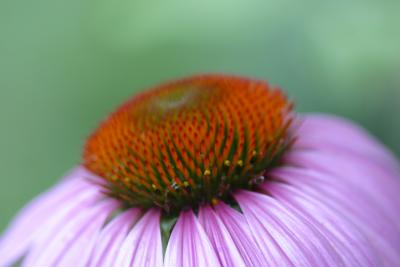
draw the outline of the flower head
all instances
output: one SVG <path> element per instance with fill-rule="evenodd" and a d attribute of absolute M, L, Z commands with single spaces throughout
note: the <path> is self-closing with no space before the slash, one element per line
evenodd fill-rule
<path fill-rule="evenodd" d="M 22 266 L 253 266 L 397 266 L 400 261 L 397 251 L 400 247 L 400 169 L 398 161 L 379 143 L 358 126 L 339 118 L 325 115 L 294 115 L 291 103 L 279 89 L 272 88 L 265 82 L 236 77 L 217 75 L 206 75 L 184 79 L 154 88 L 130 99 L 108 117 L 88 139 L 84 148 L 82 164 L 76 168 L 57 185 L 31 202 L 16 218 L 0 240 L 0 267 L 8 266 L 23 256 Z"/>
<path fill-rule="evenodd" d="M 263 173 L 277 161 L 284 150 L 288 148 L 291 138 L 288 131 L 291 121 L 291 105 L 279 89 L 273 90 L 264 82 L 232 77 L 208 76 L 200 76 L 174 82 L 138 95 L 124 104 L 105 121 L 87 141 L 84 154 L 84 167 L 108 181 L 109 193 L 131 205 L 146 207 L 159 206 L 168 212 L 177 211 L 187 206 L 209 203 L 228 198 L 231 191 L 238 188 L 250 188 Z"/>

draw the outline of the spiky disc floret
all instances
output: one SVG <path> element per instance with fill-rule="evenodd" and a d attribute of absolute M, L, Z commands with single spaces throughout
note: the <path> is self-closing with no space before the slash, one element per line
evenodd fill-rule
<path fill-rule="evenodd" d="M 276 162 L 280 155 L 290 144 L 291 139 L 288 129 L 291 122 L 291 105 L 279 89 L 271 89 L 266 82 L 235 77 L 216 75 L 206 75 L 179 80 L 153 89 L 133 97 L 110 115 L 88 139 L 84 151 L 84 165 L 90 170 L 108 181 L 108 193 L 123 200 L 128 204 L 145 207 L 159 206 L 168 212 L 206 202 L 214 202 L 229 198 L 230 192 L 235 189 L 252 187 L 262 176 L 263 172 Z"/>

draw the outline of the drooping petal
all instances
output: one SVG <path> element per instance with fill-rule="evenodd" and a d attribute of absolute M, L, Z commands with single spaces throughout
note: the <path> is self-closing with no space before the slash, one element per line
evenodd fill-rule
<path fill-rule="evenodd" d="M 323 200 L 325 197 L 309 192 L 303 192 L 303 190 L 289 184 L 273 182 L 262 186 L 275 198 L 286 205 L 291 212 L 302 218 L 304 222 L 308 223 L 320 233 L 335 249 L 343 260 L 345 266 L 379 266 L 383 265 L 379 257 L 370 242 L 365 235 L 351 220 L 345 213 L 336 207 L 332 200 Z"/>
<path fill-rule="evenodd" d="M 38 267 L 67 266 L 86 266 L 92 251 L 94 244 L 105 221 L 112 211 L 118 207 L 118 203 L 110 198 L 90 207 L 86 208 L 86 210 L 82 209 L 80 213 L 66 221 L 64 225 L 51 235 L 43 236 L 36 246 L 35 249 L 23 263 L 24 266 Z"/>
<path fill-rule="evenodd" d="M 18 214 L 0 240 L 0 267 L 8 266 L 15 261 L 25 253 L 43 228 L 45 227 L 52 216 L 60 212 L 60 207 L 64 208 L 64 204 L 73 205 L 78 205 L 84 199 L 92 198 L 98 192 L 97 188 L 93 189 L 93 186 L 83 178 L 87 176 L 87 172 L 82 168 L 78 167 L 64 178 L 61 182 L 46 192 L 37 197 L 32 201 Z"/>
<path fill-rule="evenodd" d="M 274 266 L 330 266 L 341 265 L 341 258 L 327 240 L 308 224 L 304 223 L 304 221 L 293 214 L 281 203 L 269 196 L 263 194 L 244 191 L 239 191 L 235 196 L 248 222 L 257 242 L 262 250 L 271 249 L 275 251 L 272 256 L 274 259 Z"/>
<path fill-rule="evenodd" d="M 398 173 L 400 170 L 400 166 L 398 161 L 388 149 L 366 131 L 354 123 L 342 118 L 324 114 L 308 114 L 303 117 L 299 127 L 295 130 L 297 139 L 295 145 L 295 149 L 313 149 L 330 151 L 334 153 L 339 152 L 357 156 L 367 158 L 373 161 L 375 165 L 382 165 L 385 169 L 394 170 Z"/>
<path fill-rule="evenodd" d="M 123 242 L 116 258 L 115 266 L 123 267 L 138 266 L 136 267 L 145 266 L 158 266 L 162 267 L 163 263 L 162 246 L 160 222 L 160 211 L 157 209 L 149 209 L 133 228 Z"/>
<path fill-rule="evenodd" d="M 257 244 L 254 238 L 247 222 L 243 215 L 239 212 L 234 209 L 223 203 L 219 203 L 219 204 L 215 206 L 215 214 L 223 223 L 230 235 L 242 258 L 245 263 L 245 266 L 273 266 L 270 255 L 262 253 Z"/>
<path fill-rule="evenodd" d="M 400 193 L 400 164 L 396 158 L 383 146 L 371 136 L 359 127 L 343 119 L 325 115 L 310 115 L 305 117 L 303 123 L 299 129 L 298 139 L 293 148 L 293 150 L 286 154 L 284 160 L 285 164 L 293 165 L 308 169 L 315 170 L 325 173 L 329 173 L 335 176 L 335 183 L 346 184 L 347 187 L 361 189 L 365 194 L 373 196 L 376 202 L 380 207 L 397 225 L 400 229 L 400 222 L 397 215 L 400 214 L 400 205 L 398 205 Z"/>
<path fill-rule="evenodd" d="M 365 192 L 362 188 L 355 185 L 351 185 L 335 180 L 337 177 L 329 174 L 308 169 L 302 169 L 285 167 L 275 170 L 270 175 L 281 178 L 286 183 L 290 184 L 294 188 L 302 192 L 313 199 L 317 203 L 323 203 L 325 213 L 330 209 L 334 210 L 333 214 L 338 218 L 344 218 L 360 230 L 365 239 L 360 241 L 361 242 L 368 240 L 367 246 L 369 249 L 368 255 L 378 254 L 380 258 L 391 266 L 400 261 L 396 248 L 400 247 L 400 231 L 397 222 L 384 206 L 377 201 L 378 197 L 373 194 Z M 317 216 L 316 219 L 324 221 Z M 359 246 L 359 252 L 363 246 Z M 349 227 L 348 232 L 353 229 Z M 349 233 L 353 234 L 354 231 Z"/>
<path fill-rule="evenodd" d="M 286 162 L 307 169 L 329 174 L 335 177 L 334 181 L 330 182 L 348 186 L 350 188 L 355 188 L 362 191 L 366 194 L 373 196 L 375 200 L 380 206 L 400 227 L 400 223 L 397 219 L 400 212 L 400 205 L 397 204 L 399 200 L 400 190 L 400 174 L 395 174 L 387 171 L 388 170 L 376 165 L 375 162 L 359 157 L 352 157 L 345 153 L 336 152 L 330 153 L 321 149 L 322 150 L 304 151 L 296 151 L 290 152 L 286 158 Z"/>
<path fill-rule="evenodd" d="M 331 174 L 335 176 L 335 183 L 339 183 L 348 187 L 363 191 L 365 194 L 373 196 L 374 200 L 380 207 L 400 229 L 400 222 L 397 215 L 400 214 L 400 205 L 398 205 L 400 193 L 400 163 L 389 151 L 371 136 L 359 127 L 345 120 L 331 116 L 325 115 L 307 115 L 299 129 L 298 139 L 291 151 L 285 155 L 284 163 L 287 164 Z"/>
<path fill-rule="evenodd" d="M 117 254 L 120 250 L 123 243 L 132 225 L 136 222 L 140 215 L 140 209 L 133 208 L 119 215 L 110 222 L 102 231 L 96 243 L 95 247 L 92 254 L 90 261 L 89 266 L 94 267 L 112 267 L 116 261 Z"/>
<path fill-rule="evenodd" d="M 216 267 L 221 266 L 217 256 L 204 230 L 191 210 L 181 212 L 169 240 L 166 251 L 164 263 L 165 267 L 194 267 L 211 266 Z"/>
<path fill-rule="evenodd" d="M 204 206 L 200 208 L 199 215 L 199 221 L 203 227 L 209 238 L 212 244 L 222 266 L 230 266 L 234 267 L 239 266 L 246 266 L 246 265 L 236 246 L 236 245 L 231 236 L 231 235 L 219 217 L 213 209 L 209 206 Z"/>
<path fill-rule="evenodd" d="M 400 165 L 390 152 L 385 149 L 381 144 L 359 127 L 342 119 L 324 115 L 307 115 L 297 130 L 297 140 L 292 149 L 285 154 L 283 164 L 290 167 L 279 167 L 267 173 L 267 181 L 259 187 L 282 207 L 288 210 L 287 214 L 297 217 L 303 217 L 302 223 L 306 223 L 314 228 L 317 233 L 329 242 L 343 259 L 346 266 L 395 266 L 400 259 L 396 252 L 396 248 L 400 247 L 400 223 L 397 218 L 400 213 Z M 248 205 L 248 212 L 253 210 L 254 214 L 259 213 L 254 206 Z M 274 205 L 265 201 L 265 206 L 269 208 Z M 285 213 L 280 212 L 282 219 Z M 268 213 L 274 212 L 271 208 Z"/>

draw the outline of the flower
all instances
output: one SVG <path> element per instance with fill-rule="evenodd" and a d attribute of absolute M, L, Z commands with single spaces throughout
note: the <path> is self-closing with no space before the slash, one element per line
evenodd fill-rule
<path fill-rule="evenodd" d="M 181 80 L 158 87 L 132 98 L 110 115 L 87 140 L 84 150 L 82 164 L 74 169 L 55 186 L 35 199 L 20 212 L 0 239 L 0 267 L 9 266 L 23 257 L 21 266 L 174 266 L 397 266 L 400 262 L 400 165 L 393 155 L 369 134 L 351 122 L 333 116 L 318 114 L 295 115 L 291 104 L 280 90 L 272 88 L 264 82 L 244 78 L 216 75 L 204 75 Z"/>

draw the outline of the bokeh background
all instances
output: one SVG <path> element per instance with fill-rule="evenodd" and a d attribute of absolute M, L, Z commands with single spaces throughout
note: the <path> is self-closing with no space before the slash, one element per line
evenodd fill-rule
<path fill-rule="evenodd" d="M 0 232 L 24 203 L 57 181 L 59 177 L 80 161 L 81 148 L 85 138 L 101 119 L 122 101 L 139 90 L 163 81 L 195 73 L 218 72 L 245 75 L 269 80 L 271 84 L 283 87 L 297 104 L 297 109 L 303 112 L 330 112 L 344 116 L 359 122 L 399 155 L 400 151 L 400 1 L 273 1 L 225 0 L 179 1 L 115 0 L 0 0 Z"/>

